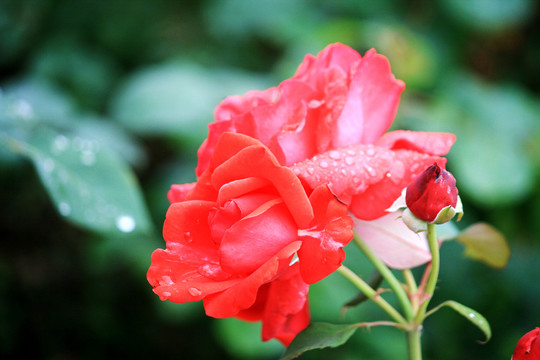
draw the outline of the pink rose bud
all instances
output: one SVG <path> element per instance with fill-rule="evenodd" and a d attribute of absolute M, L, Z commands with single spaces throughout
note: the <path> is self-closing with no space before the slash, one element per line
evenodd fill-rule
<path fill-rule="evenodd" d="M 525 334 L 518 342 L 513 353 L 512 360 L 540 360 L 540 328 L 538 327 L 533 330 Z"/>
<path fill-rule="evenodd" d="M 458 192 L 455 179 L 451 173 L 439 167 L 437 163 L 434 163 L 412 181 L 407 188 L 405 200 L 408 208 L 418 219 L 428 222 L 442 223 L 448 221 L 454 216 L 458 201 Z"/>

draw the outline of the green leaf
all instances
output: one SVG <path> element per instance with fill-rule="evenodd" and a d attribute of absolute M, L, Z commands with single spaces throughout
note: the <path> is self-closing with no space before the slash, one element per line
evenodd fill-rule
<path fill-rule="evenodd" d="M 495 268 L 503 268 L 507 265 L 510 255 L 510 249 L 503 234 L 487 223 L 477 223 L 467 228 L 457 237 L 457 241 L 465 246 L 465 256 L 484 263 Z"/>
<path fill-rule="evenodd" d="M 445 306 L 449 307 L 453 309 L 460 314 L 466 318 L 475 325 L 485 334 L 486 338 L 485 342 L 489 341 L 491 337 L 491 329 L 489 324 L 487 320 L 481 314 L 474 310 L 455 301 L 450 300 L 442 303 L 430 311 L 426 315 L 426 317 L 432 314 L 437 311 L 441 308 Z"/>
<path fill-rule="evenodd" d="M 358 328 L 358 324 L 341 324 L 319 323 L 312 323 L 304 330 L 298 334 L 282 356 L 280 360 L 287 360 L 295 358 L 299 356 L 303 353 L 310 350 L 319 349 L 330 347 L 334 348 L 342 345 L 351 337 Z"/>
<path fill-rule="evenodd" d="M 227 70 L 207 70 L 192 64 L 168 64 L 147 68 L 133 75 L 124 85 L 117 95 L 112 105 L 112 114 L 120 123 L 130 130 L 144 134 L 163 134 L 170 135 L 177 134 L 190 138 L 203 139 L 207 131 L 207 124 L 213 120 L 214 109 L 227 95 L 242 94 L 251 89 L 261 89 L 266 87 L 266 82 L 255 76 L 237 71 Z"/>
<path fill-rule="evenodd" d="M 28 157 L 33 163 L 43 184 L 60 214 L 77 225 L 101 233 L 150 233 L 152 226 L 135 177 L 130 168 L 116 156 L 114 152 L 95 140 L 91 140 L 76 136 L 70 137 L 42 127 L 31 133 L 25 141 L 19 140 L 4 134 L 0 139 L 1 143 L 14 152 Z"/>

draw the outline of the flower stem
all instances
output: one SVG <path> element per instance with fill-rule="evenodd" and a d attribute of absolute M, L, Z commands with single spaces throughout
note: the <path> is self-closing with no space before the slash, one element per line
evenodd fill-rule
<path fill-rule="evenodd" d="M 385 300 L 372 288 L 362 279 L 351 270 L 343 265 L 341 265 L 337 270 L 338 274 L 339 273 L 348 280 L 367 296 L 368 298 L 376 304 L 398 323 L 403 326 L 407 326 L 407 322 L 400 313 Z"/>
<path fill-rule="evenodd" d="M 409 355 L 409 360 L 422 360 L 421 345 L 421 326 L 419 326 L 413 329 L 412 329 L 407 332 L 407 340 Z"/>
<path fill-rule="evenodd" d="M 439 246 L 437 239 L 436 232 L 434 224 L 427 224 L 428 235 L 428 242 L 432 257 L 431 264 L 431 268 L 428 277 L 424 292 L 425 298 L 421 304 L 416 316 L 415 320 L 417 324 L 421 324 L 425 317 L 426 310 L 433 295 L 438 279 L 440 263 Z"/>
<path fill-rule="evenodd" d="M 368 246 L 361 238 L 356 235 L 353 239 L 354 242 L 371 262 L 383 277 L 394 291 L 400 303 L 406 318 L 410 323 L 414 318 L 414 314 L 410 300 L 407 295 L 401 284 L 393 274 L 392 272 Z"/>

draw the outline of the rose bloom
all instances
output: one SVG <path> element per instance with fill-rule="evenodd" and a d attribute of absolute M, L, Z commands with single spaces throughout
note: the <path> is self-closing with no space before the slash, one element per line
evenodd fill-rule
<path fill-rule="evenodd" d="M 411 181 L 428 166 L 436 162 L 444 168 L 446 161 L 443 157 L 455 142 L 454 134 L 405 131 L 401 130 L 387 132 L 396 113 L 404 83 L 393 76 L 387 59 L 373 50 L 368 51 L 363 57 L 354 50 L 342 44 L 332 44 L 315 56 L 307 55 L 293 77 L 282 82 L 279 86 L 261 91 L 251 91 L 242 96 L 229 96 L 215 109 L 215 121 L 209 125 L 208 137 L 198 151 L 199 162 L 196 172 L 200 176 L 209 165 L 211 155 L 221 134 L 225 132 L 243 133 L 257 139 L 270 148 L 281 164 L 292 168 L 306 186 L 312 189 L 324 183 L 344 202 L 355 217 L 355 230 L 360 234 L 364 226 L 381 227 L 370 221 L 385 217 L 387 209 Z M 401 235 L 390 240 L 399 242 L 401 251 L 392 251 L 396 255 L 378 253 L 389 266 L 412 267 L 429 260 L 430 254 L 422 235 L 401 233 L 409 239 L 402 242 Z M 389 240 L 385 232 L 370 232 L 365 241 L 372 247 Z"/>
<path fill-rule="evenodd" d="M 269 149 L 256 140 L 241 134 L 225 133 L 220 138 L 205 170 L 199 177 L 196 184 L 175 185 L 169 194 L 171 204 L 168 210 L 163 231 L 167 249 L 158 249 L 152 255 L 152 262 L 147 275 L 148 280 L 162 300 L 177 302 L 203 301 L 206 314 L 218 318 L 236 317 L 252 321 L 262 321 L 262 340 L 276 338 L 287 346 L 296 335 L 308 325 L 310 318 L 307 299 L 308 285 L 317 282 L 337 269 L 346 256 L 342 248 L 352 239 L 352 220 L 347 214 L 347 207 L 337 200 L 325 184 L 307 192 L 292 170 L 279 164 Z"/>

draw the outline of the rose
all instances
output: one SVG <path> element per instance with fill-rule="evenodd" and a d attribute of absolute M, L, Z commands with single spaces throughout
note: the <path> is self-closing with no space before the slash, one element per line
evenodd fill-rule
<path fill-rule="evenodd" d="M 436 162 L 427 168 L 424 172 L 417 176 L 407 187 L 405 200 L 408 208 L 418 219 L 428 222 L 444 223 L 451 219 L 455 213 L 458 202 L 458 190 L 456 186 L 456 181 L 452 174 L 445 170 L 440 168 Z M 451 217 L 446 213 L 450 213 Z"/>
<path fill-rule="evenodd" d="M 399 195 L 404 187 L 427 166 L 435 162 L 444 167 L 445 160 L 439 157 L 447 153 L 455 140 L 454 134 L 401 131 L 395 131 L 384 134 L 390 126 L 396 113 L 404 83 L 393 76 L 387 59 L 373 50 L 368 51 L 363 58 L 354 50 L 342 44 L 333 44 L 321 51 L 316 58 L 308 54 L 294 76 L 282 82 L 279 86 L 262 91 L 251 91 L 242 96 L 229 96 L 215 110 L 215 122 L 210 124 L 207 138 L 199 149 L 197 175 L 201 174 L 208 165 L 210 156 L 220 135 L 224 132 L 242 133 L 258 139 L 272 150 L 282 165 L 292 166 L 300 177 L 312 188 L 327 182 L 335 194 L 348 205 L 357 218 L 371 220 L 386 215 L 385 211 Z"/>
<path fill-rule="evenodd" d="M 518 342 L 513 353 L 512 360 L 540 360 L 540 328 L 537 327 L 533 330 L 525 334 Z"/>
<path fill-rule="evenodd" d="M 236 316 L 243 319 L 263 321 L 263 340 L 275 337 L 287 345 L 297 333 L 307 326 L 309 319 L 307 300 L 308 285 L 320 280 L 338 268 L 346 255 L 342 249 L 352 238 L 352 219 L 348 216 L 346 207 L 337 200 L 325 184 L 315 189 L 308 196 L 300 181 L 289 168 L 281 166 L 269 149 L 256 140 L 240 134 L 224 133 L 217 143 L 206 170 L 201 174 L 196 184 L 176 185 L 169 194 L 169 199 L 173 202 L 168 210 L 163 232 L 167 248 L 154 251 L 147 277 L 161 299 L 176 302 L 203 301 L 207 315 L 220 318 Z M 299 261 L 291 265 L 295 253 Z"/>
<path fill-rule="evenodd" d="M 354 50 L 342 44 L 332 44 L 315 56 L 307 55 L 294 76 L 282 82 L 279 86 L 262 91 L 251 91 L 242 96 L 229 96 L 215 110 L 215 122 L 209 125 L 208 137 L 199 149 L 198 176 L 207 168 L 218 138 L 224 131 L 242 133 L 258 139 L 270 148 L 282 165 L 290 166 L 301 179 L 305 185 L 313 189 L 325 182 L 341 201 L 345 202 L 356 218 L 363 220 L 376 220 L 386 215 L 385 211 L 400 194 L 403 189 L 426 167 L 436 162 L 443 168 L 447 160 L 440 157 L 448 152 L 455 140 L 454 134 L 404 131 L 394 131 L 386 133 L 394 118 L 404 84 L 393 76 L 386 58 L 370 49 L 363 58 Z M 368 245 L 386 240 L 384 234 L 372 239 L 364 238 Z M 410 266 L 418 264 L 419 258 L 410 262 Z M 407 266 L 406 262 L 400 260 L 401 266 Z M 181 196 L 180 189 L 173 190 Z"/>

